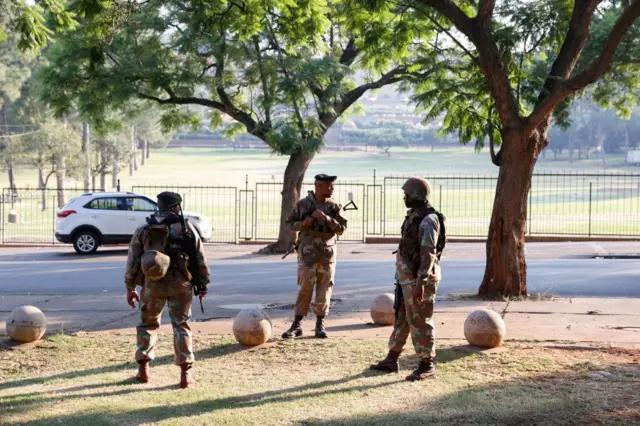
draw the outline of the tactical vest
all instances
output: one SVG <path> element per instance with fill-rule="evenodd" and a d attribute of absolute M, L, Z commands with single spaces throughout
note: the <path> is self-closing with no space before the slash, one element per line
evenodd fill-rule
<path fill-rule="evenodd" d="M 437 211 L 431 207 L 423 206 L 424 207 L 415 208 L 411 213 L 406 216 L 401 229 L 401 238 L 398 250 L 399 254 L 406 264 L 410 266 L 413 276 L 416 277 L 420 266 L 420 251 L 421 247 L 420 234 L 420 229 L 419 225 L 426 216 Z"/>

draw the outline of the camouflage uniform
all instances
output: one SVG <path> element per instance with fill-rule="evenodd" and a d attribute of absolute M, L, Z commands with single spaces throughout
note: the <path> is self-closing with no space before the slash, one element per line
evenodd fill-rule
<path fill-rule="evenodd" d="M 155 281 L 145 278 L 141 268 L 141 258 L 144 251 L 145 234 L 147 225 L 137 229 L 132 238 L 129 249 L 125 279 L 127 291 L 135 291 L 137 285 L 142 286 L 141 301 L 141 321 L 137 328 L 137 342 L 136 361 L 149 361 L 154 359 L 154 353 L 161 316 L 166 302 L 168 306 L 174 335 L 174 347 L 175 361 L 176 365 L 191 364 L 194 360 L 191 332 L 188 322 L 191 318 L 191 310 L 193 290 L 189 281 L 191 277 L 187 270 L 186 261 L 179 256 L 176 264 L 172 259 L 172 265 L 167 274 L 163 279 Z M 198 234 L 194 227 L 187 222 L 188 226 L 195 236 L 198 256 L 197 260 L 204 288 L 207 289 L 210 281 L 210 272 L 207 265 L 202 244 Z M 168 250 L 179 252 L 181 247 L 182 228 L 180 222 L 170 224 L 170 238 L 168 246 Z M 153 214 L 159 222 L 176 213 L 166 210 L 162 210 Z"/>
<path fill-rule="evenodd" d="M 315 284 L 316 296 L 313 306 L 315 316 L 325 316 L 329 310 L 335 272 L 335 264 L 337 257 L 337 241 L 336 236 L 341 235 L 346 229 L 347 221 L 342 215 L 341 206 L 331 199 L 326 199 L 322 206 L 316 206 L 315 193 L 309 190 L 308 196 L 298 202 L 286 221 L 291 230 L 299 232 L 297 245 L 298 261 L 298 281 L 299 289 L 295 309 L 295 316 L 306 316 L 310 306 Z M 324 223 L 314 218 L 314 224 L 310 229 L 302 226 L 303 221 L 312 215 L 317 208 L 328 216 L 328 220 Z"/>
<path fill-rule="evenodd" d="M 436 247 L 440 225 L 436 213 L 427 214 L 427 206 L 409 210 L 402 227 L 402 236 L 397 253 L 396 266 L 396 280 L 399 287 L 395 296 L 405 302 L 398 306 L 394 328 L 389 341 L 389 351 L 401 352 L 410 333 L 415 351 L 423 359 L 435 359 L 434 328 L 433 315 L 435 298 L 438 285 L 441 278 L 441 270 L 436 252 Z M 413 292 L 416 286 L 424 286 L 423 300 L 421 304 L 413 298 Z"/>
<path fill-rule="evenodd" d="M 401 228 L 401 238 L 397 252 L 396 265 L 396 286 L 395 309 L 396 317 L 393 331 L 389 340 L 389 352 L 386 358 L 369 368 L 384 372 L 398 372 L 398 358 L 406 343 L 407 337 L 411 334 L 415 351 L 421 360 L 417 369 L 405 379 L 410 381 L 421 380 L 435 375 L 435 355 L 433 311 L 437 289 L 441 276 L 439 261 L 439 250 L 443 250 L 445 237 L 444 221 L 444 215 L 441 219 L 438 212 L 429 205 L 430 184 L 421 177 L 414 177 L 406 181 L 402 188 L 405 194 L 405 204 L 410 208 Z M 422 294 L 422 300 L 416 298 L 413 293 L 416 291 Z M 442 245 L 437 245 L 442 235 Z"/>

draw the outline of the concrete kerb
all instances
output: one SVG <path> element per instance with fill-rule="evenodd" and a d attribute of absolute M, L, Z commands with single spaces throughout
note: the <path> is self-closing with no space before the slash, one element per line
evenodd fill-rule
<path fill-rule="evenodd" d="M 640 346 L 640 299 L 584 298 L 555 298 L 543 301 L 494 302 L 479 300 L 437 300 L 434 316 L 438 339 L 444 341 L 464 341 L 463 325 L 467 315 L 475 309 L 486 308 L 491 309 L 504 316 L 507 327 L 506 342 L 579 342 L 609 346 Z M 5 300 L 0 312 L 4 318 L 14 305 L 37 304 L 47 316 L 48 324 L 47 334 L 85 332 L 105 332 L 133 334 L 138 321 L 139 312 L 126 306 L 124 298 L 111 296 L 72 299 L 58 298 L 49 301 L 43 306 L 43 298 L 34 296 L 29 300 L 17 297 L 13 300 Z M 352 339 L 387 339 L 393 327 L 373 325 L 368 307 L 365 303 L 359 307 L 338 305 L 327 318 L 327 329 L 333 337 Z M 217 335 L 232 335 L 232 320 L 244 306 L 210 305 L 204 315 L 194 309 L 192 326 L 193 332 Z M 274 339 L 289 327 L 291 319 L 291 304 L 271 304 L 263 307 L 272 320 Z M 171 328 L 166 309 L 162 321 L 162 333 L 171 334 Z M 313 328 L 314 318 L 312 314 L 302 323 L 308 335 Z M 0 336 L 5 335 L 5 324 L 0 320 Z M 94 309 L 99 304 L 104 308 L 99 312 Z"/>

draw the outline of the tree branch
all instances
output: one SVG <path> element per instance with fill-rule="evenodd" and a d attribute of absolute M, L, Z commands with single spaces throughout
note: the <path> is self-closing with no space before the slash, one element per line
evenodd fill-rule
<path fill-rule="evenodd" d="M 359 53 L 359 51 L 356 47 L 355 42 L 355 38 L 351 37 L 349 40 L 347 46 L 343 50 L 342 54 L 339 60 L 341 64 L 349 66 L 352 65 L 355 59 Z"/>
<path fill-rule="evenodd" d="M 436 10 L 447 18 L 454 24 L 456 28 L 471 40 L 473 39 L 472 30 L 472 21 L 452 0 L 417 0 L 418 3 Z"/>
<path fill-rule="evenodd" d="M 589 67 L 579 74 L 567 80 L 562 81 L 555 91 L 547 96 L 543 97 L 526 120 L 527 130 L 531 131 L 537 127 L 548 115 L 552 113 L 556 106 L 568 97 L 595 82 L 611 69 L 612 64 L 617 48 L 626 34 L 628 30 L 640 16 L 640 0 L 635 0 L 630 6 L 626 8 L 617 21 L 603 45 L 599 56 Z"/>
<path fill-rule="evenodd" d="M 226 105 L 215 100 L 193 97 L 171 97 L 164 99 L 154 96 L 138 92 L 137 96 L 146 100 L 151 100 L 163 105 L 187 105 L 191 104 L 204 106 L 218 110 L 228 115 L 244 125 L 248 132 L 261 139 L 266 137 L 264 129 L 260 125 L 251 115 L 237 108 L 233 105 Z"/>
<path fill-rule="evenodd" d="M 271 109 L 272 105 L 271 96 L 269 89 L 266 72 L 259 44 L 259 40 L 257 36 L 254 36 L 253 39 L 254 47 L 256 52 L 257 58 L 263 91 L 265 114 L 265 120 L 268 127 L 272 126 L 271 125 Z"/>
<path fill-rule="evenodd" d="M 425 78 L 436 72 L 437 66 L 423 73 L 408 73 L 406 66 L 399 66 L 381 76 L 378 80 L 358 86 L 345 94 L 342 99 L 332 104 L 332 112 L 328 112 L 324 111 L 319 114 L 319 119 L 327 129 L 354 103 L 368 90 L 381 88 L 381 87 L 408 79 L 412 76 L 414 77 L 419 76 Z"/>
<path fill-rule="evenodd" d="M 519 106 L 513 93 L 502 56 L 493 37 L 490 26 L 487 21 L 481 22 L 471 19 L 454 3 L 449 0 L 416 0 L 421 4 L 429 7 L 439 12 L 451 21 L 459 31 L 463 33 L 475 46 L 479 56 L 478 61 L 481 72 L 487 80 L 493 98 L 497 107 L 499 116 L 503 127 L 518 128 L 522 125 Z M 494 1 L 483 1 L 480 6 L 487 11 L 492 10 L 491 4 Z"/>
<path fill-rule="evenodd" d="M 455 38 L 451 32 L 443 27 L 432 17 L 428 14 L 423 11 L 420 11 L 433 23 L 443 32 L 475 62 L 479 59 L 471 53 L 462 43 Z"/>
<path fill-rule="evenodd" d="M 272 41 L 275 45 L 277 52 L 278 60 L 280 63 L 281 68 L 286 80 L 291 84 L 291 79 L 282 56 L 282 52 L 275 33 L 271 24 L 267 18 L 266 22 L 269 30 L 271 34 Z M 307 132 L 298 102 L 297 102 L 295 94 L 291 94 L 290 99 L 296 116 L 297 122 L 302 139 L 306 140 L 308 135 Z"/>
<path fill-rule="evenodd" d="M 539 95 L 538 99 L 542 100 L 560 86 L 571 74 L 577 62 L 589 36 L 589 28 L 596 8 L 601 0 L 575 0 L 574 7 L 570 21 L 569 26 L 564 42 Z"/>
<path fill-rule="evenodd" d="M 490 24 L 493 13 L 495 6 L 496 0 L 480 0 L 478 7 L 478 11 L 477 15 L 475 19 L 479 22 L 483 23 Z"/>

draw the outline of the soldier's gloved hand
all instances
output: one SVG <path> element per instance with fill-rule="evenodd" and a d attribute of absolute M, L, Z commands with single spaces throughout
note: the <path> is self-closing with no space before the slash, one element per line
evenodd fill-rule
<path fill-rule="evenodd" d="M 201 290 L 199 293 L 199 297 L 202 298 L 206 296 L 208 292 L 208 290 Z"/>
<path fill-rule="evenodd" d="M 313 218 L 309 217 L 302 222 L 302 226 L 305 227 L 311 227 L 313 224 Z"/>
<path fill-rule="evenodd" d="M 424 287 L 422 283 L 418 283 L 414 288 L 412 294 L 414 301 L 418 303 L 423 303 Z"/>
<path fill-rule="evenodd" d="M 127 291 L 127 302 L 131 307 L 135 309 L 135 305 L 134 300 L 140 302 L 139 297 L 136 291 L 135 290 L 133 291 Z"/>

